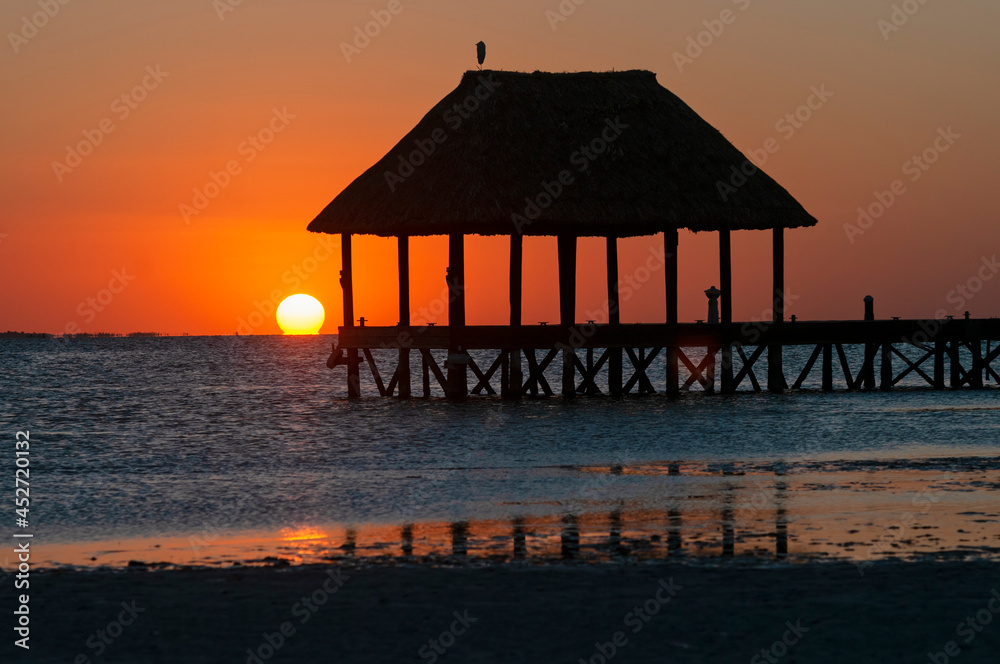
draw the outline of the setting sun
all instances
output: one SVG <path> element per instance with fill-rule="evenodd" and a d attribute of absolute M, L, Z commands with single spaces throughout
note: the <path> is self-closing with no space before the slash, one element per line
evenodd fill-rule
<path fill-rule="evenodd" d="M 277 323 L 285 334 L 318 334 L 325 318 L 325 313 L 322 304 L 315 298 L 306 294 L 296 294 L 288 297 L 280 303 L 276 313 Z"/>

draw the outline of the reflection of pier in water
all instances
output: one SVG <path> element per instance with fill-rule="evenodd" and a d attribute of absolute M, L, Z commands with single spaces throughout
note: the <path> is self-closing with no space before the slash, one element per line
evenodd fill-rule
<path fill-rule="evenodd" d="M 1000 517 L 995 488 L 1000 486 L 1000 462 L 993 457 L 962 458 L 960 468 L 952 458 L 898 463 L 801 461 L 784 463 L 735 463 L 673 462 L 559 469 L 552 472 L 622 475 L 623 483 L 608 486 L 595 476 L 591 491 L 567 502 L 500 503 L 506 516 L 502 518 L 374 524 L 308 524 L 276 530 L 221 533 L 210 540 L 186 535 L 47 544 L 41 566 L 122 567 L 146 560 L 152 568 L 173 565 L 257 565 L 342 562 L 351 563 L 402 561 L 440 563 L 524 561 L 528 563 L 678 560 L 707 557 L 751 557 L 758 560 L 807 560 L 819 557 L 845 560 L 912 559 L 931 557 L 1000 560 L 997 526 Z M 900 509 L 909 510 L 907 519 L 901 522 Z"/>
<path fill-rule="evenodd" d="M 607 512 L 582 511 L 550 516 L 519 516 L 509 520 L 481 520 L 448 522 L 408 523 L 395 530 L 372 526 L 366 543 L 360 543 L 356 529 L 348 529 L 340 555 L 444 559 L 534 560 L 590 561 L 632 559 L 659 559 L 684 556 L 720 555 L 726 557 L 747 555 L 782 559 L 789 554 L 789 536 L 786 481 L 776 477 L 763 487 L 742 485 L 734 480 L 720 484 L 720 493 L 713 497 L 714 508 L 695 505 L 688 499 L 678 499 L 678 505 L 665 510 L 632 509 L 622 504 Z M 672 463 L 668 468 L 669 475 L 681 475 L 680 466 Z M 335 551 L 331 551 L 331 558 L 339 557 Z"/>

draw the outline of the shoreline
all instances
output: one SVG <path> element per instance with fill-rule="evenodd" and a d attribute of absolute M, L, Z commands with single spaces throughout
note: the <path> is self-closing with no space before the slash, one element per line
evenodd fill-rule
<path fill-rule="evenodd" d="M 82 654 L 91 661 L 158 662 L 254 662 L 252 652 L 263 662 L 387 662 L 408 661 L 483 662 L 588 662 L 604 646 L 616 648 L 615 662 L 763 662 L 754 655 L 787 650 L 787 662 L 918 662 L 956 642 L 963 662 L 990 662 L 1000 647 L 1000 619 L 981 626 L 968 643 L 955 626 L 986 611 L 1000 583 L 1000 562 L 874 562 L 860 573 L 854 563 L 693 565 L 668 561 L 642 564 L 482 565 L 310 565 L 297 567 L 144 571 L 52 570 L 32 575 L 32 662 L 67 662 Z M 99 655 L 87 640 L 121 615 L 123 605 L 133 604 L 139 615 Z M 455 625 L 456 615 L 474 619 L 442 654 L 428 649 Z M 797 624 L 803 633 L 793 643 L 771 649 L 789 630 Z M 268 658 L 268 638 L 281 646 Z"/>

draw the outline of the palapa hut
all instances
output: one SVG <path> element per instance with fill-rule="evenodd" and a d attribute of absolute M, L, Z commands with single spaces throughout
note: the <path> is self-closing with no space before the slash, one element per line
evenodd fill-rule
<path fill-rule="evenodd" d="M 501 393 L 512 398 L 540 387 L 550 392 L 542 372 L 560 348 L 563 352 L 563 395 L 599 391 L 593 377 L 604 362 L 608 364 L 608 390 L 612 395 L 645 384 L 646 355 L 636 362 L 632 349 L 648 338 L 650 347 L 667 349 L 667 392 L 678 389 L 677 357 L 702 375 L 706 367 L 692 367 L 681 350 L 677 314 L 677 229 L 719 232 L 721 265 L 719 346 L 723 351 L 723 391 L 731 374 L 731 281 L 730 234 L 733 230 L 768 229 L 773 233 L 775 322 L 783 320 L 783 229 L 814 225 L 817 221 L 778 183 L 748 162 L 741 152 L 647 71 L 565 73 L 466 71 L 458 87 L 443 99 L 379 161 L 348 185 L 309 225 L 309 231 L 342 234 L 345 327 L 340 329 L 341 348 L 348 348 L 349 396 L 359 395 L 357 350 L 365 352 L 381 393 L 410 396 L 408 349 L 419 349 L 424 356 L 425 394 L 429 366 L 450 397 L 465 396 L 467 364 L 480 380 L 473 391 L 494 392 L 488 382 L 499 366 L 502 371 Z M 397 328 L 354 327 L 350 237 L 356 233 L 398 238 L 400 274 L 400 320 Z M 619 326 L 617 283 L 617 238 L 664 233 L 666 261 L 666 319 L 661 326 Z M 464 235 L 510 235 L 510 327 L 465 326 L 464 241 Z M 448 285 L 452 294 L 447 327 L 409 328 L 408 236 L 449 235 Z M 558 237 L 560 326 L 521 326 L 522 235 L 549 235 Z M 609 325 L 575 327 L 576 238 L 583 236 L 607 237 Z M 400 347 L 400 362 L 387 388 L 383 385 L 368 348 Z M 502 352 L 485 373 L 464 352 L 469 348 L 493 348 Z M 574 347 L 607 349 L 596 365 L 582 366 Z M 445 379 L 430 353 L 431 348 L 449 349 L 448 375 Z M 622 384 L 622 349 L 626 350 L 637 372 L 630 383 Z M 528 380 L 521 382 L 522 351 L 529 368 Z M 534 349 L 549 350 L 542 362 L 535 361 Z M 780 350 L 770 359 L 780 367 Z M 575 384 L 576 368 L 584 380 Z"/>

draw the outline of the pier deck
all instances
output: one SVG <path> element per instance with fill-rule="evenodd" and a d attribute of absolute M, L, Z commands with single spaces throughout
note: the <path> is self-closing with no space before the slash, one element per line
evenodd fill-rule
<path fill-rule="evenodd" d="M 705 392 L 735 393 L 746 382 L 756 391 L 798 389 L 814 370 L 821 375 L 823 390 L 834 390 L 834 375 L 846 389 L 890 389 L 911 373 L 931 388 L 981 388 L 1000 383 L 1000 376 L 993 365 L 1000 356 L 1000 319 L 891 320 L 703 323 L 451 326 L 340 327 L 339 350 L 331 357 L 330 366 L 347 365 L 350 382 L 360 381 L 360 358 L 363 354 L 380 395 L 411 397 L 410 351 L 419 352 L 423 376 L 423 396 L 430 396 L 432 378 L 450 398 L 463 398 L 471 393 L 515 398 L 556 394 L 550 385 L 554 371 L 563 396 L 642 393 L 656 392 L 647 372 L 655 359 L 662 356 L 666 366 L 666 392 L 672 395 L 699 385 Z M 781 349 L 791 346 L 813 347 L 802 367 L 784 367 Z M 373 354 L 374 350 L 398 350 L 398 359 L 386 383 Z M 479 367 L 469 351 L 490 351 L 491 363 Z M 762 356 L 767 358 L 763 382 L 754 370 Z M 449 352 L 441 364 L 431 353 L 436 350 Z M 862 346 L 862 353 L 846 352 L 845 347 Z"/>

